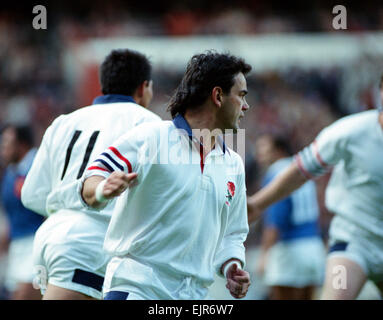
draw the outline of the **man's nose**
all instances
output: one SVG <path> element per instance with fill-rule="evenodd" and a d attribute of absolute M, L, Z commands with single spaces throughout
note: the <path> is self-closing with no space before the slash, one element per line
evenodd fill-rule
<path fill-rule="evenodd" d="M 246 111 L 250 108 L 247 102 L 245 102 L 242 106 L 242 111 Z"/>

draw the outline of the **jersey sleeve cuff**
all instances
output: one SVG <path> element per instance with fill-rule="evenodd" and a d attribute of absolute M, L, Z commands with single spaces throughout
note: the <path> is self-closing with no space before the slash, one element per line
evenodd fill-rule
<path fill-rule="evenodd" d="M 245 267 L 245 251 L 243 246 L 239 246 L 233 245 L 234 246 L 227 247 L 223 250 L 220 251 L 216 257 L 215 262 L 215 270 L 216 274 L 222 278 L 225 278 L 225 276 L 222 272 L 222 267 L 224 263 L 231 259 L 236 259 L 240 261 L 242 269 Z"/>
<path fill-rule="evenodd" d="M 77 191 L 81 204 L 87 209 L 93 211 L 99 211 L 103 209 L 109 203 L 105 201 L 104 206 L 97 208 L 92 207 L 87 204 L 83 198 L 82 195 L 83 186 L 86 179 L 92 176 L 101 176 L 107 179 L 110 174 L 108 173 L 103 174 L 103 173 L 98 171 L 93 173 L 89 173 L 87 170 L 86 172 L 82 178 L 80 180 L 77 187 Z"/>

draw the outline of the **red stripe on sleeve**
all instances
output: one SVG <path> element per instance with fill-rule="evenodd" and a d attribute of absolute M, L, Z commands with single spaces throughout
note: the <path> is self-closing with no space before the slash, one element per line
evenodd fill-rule
<path fill-rule="evenodd" d="M 92 166 L 87 169 L 88 170 L 99 170 L 109 172 L 109 170 L 96 166 Z"/>
<path fill-rule="evenodd" d="M 128 173 L 131 173 L 132 171 L 132 167 L 130 162 L 124 157 L 123 157 L 117 149 L 113 147 L 109 147 L 110 150 L 120 159 L 125 162 L 128 168 Z"/>
<path fill-rule="evenodd" d="M 314 177 L 306 170 L 305 169 L 302 162 L 301 158 L 299 154 L 296 154 L 298 155 L 294 155 L 296 156 L 294 157 L 299 169 L 304 176 L 308 179 L 312 179 Z"/>
<path fill-rule="evenodd" d="M 328 168 L 328 164 L 325 163 L 321 157 L 319 153 L 319 149 L 317 143 L 317 142 L 315 139 L 313 142 L 314 153 L 316 158 L 322 167 L 326 168 L 327 166 Z"/>

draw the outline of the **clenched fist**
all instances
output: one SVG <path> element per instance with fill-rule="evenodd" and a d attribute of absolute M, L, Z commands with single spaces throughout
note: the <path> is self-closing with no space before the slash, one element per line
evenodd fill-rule
<path fill-rule="evenodd" d="M 239 299 L 245 297 L 247 293 L 249 287 L 251 283 L 250 281 L 250 277 L 248 272 L 239 268 L 238 268 L 237 264 L 232 264 L 226 272 L 226 276 L 227 282 L 226 286 L 229 290 L 231 295 L 235 298 Z"/>

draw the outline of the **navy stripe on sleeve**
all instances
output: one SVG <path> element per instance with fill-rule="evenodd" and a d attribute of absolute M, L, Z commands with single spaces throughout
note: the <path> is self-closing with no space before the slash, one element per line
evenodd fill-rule
<path fill-rule="evenodd" d="M 105 161 L 101 159 L 97 159 L 96 161 L 95 159 L 95 162 L 99 162 L 103 164 L 110 172 L 114 172 L 115 170 Z"/>
<path fill-rule="evenodd" d="M 101 154 L 106 157 L 118 168 L 122 171 L 124 171 L 123 165 L 122 167 L 118 162 L 117 162 L 108 154 L 104 152 L 104 153 Z"/>

